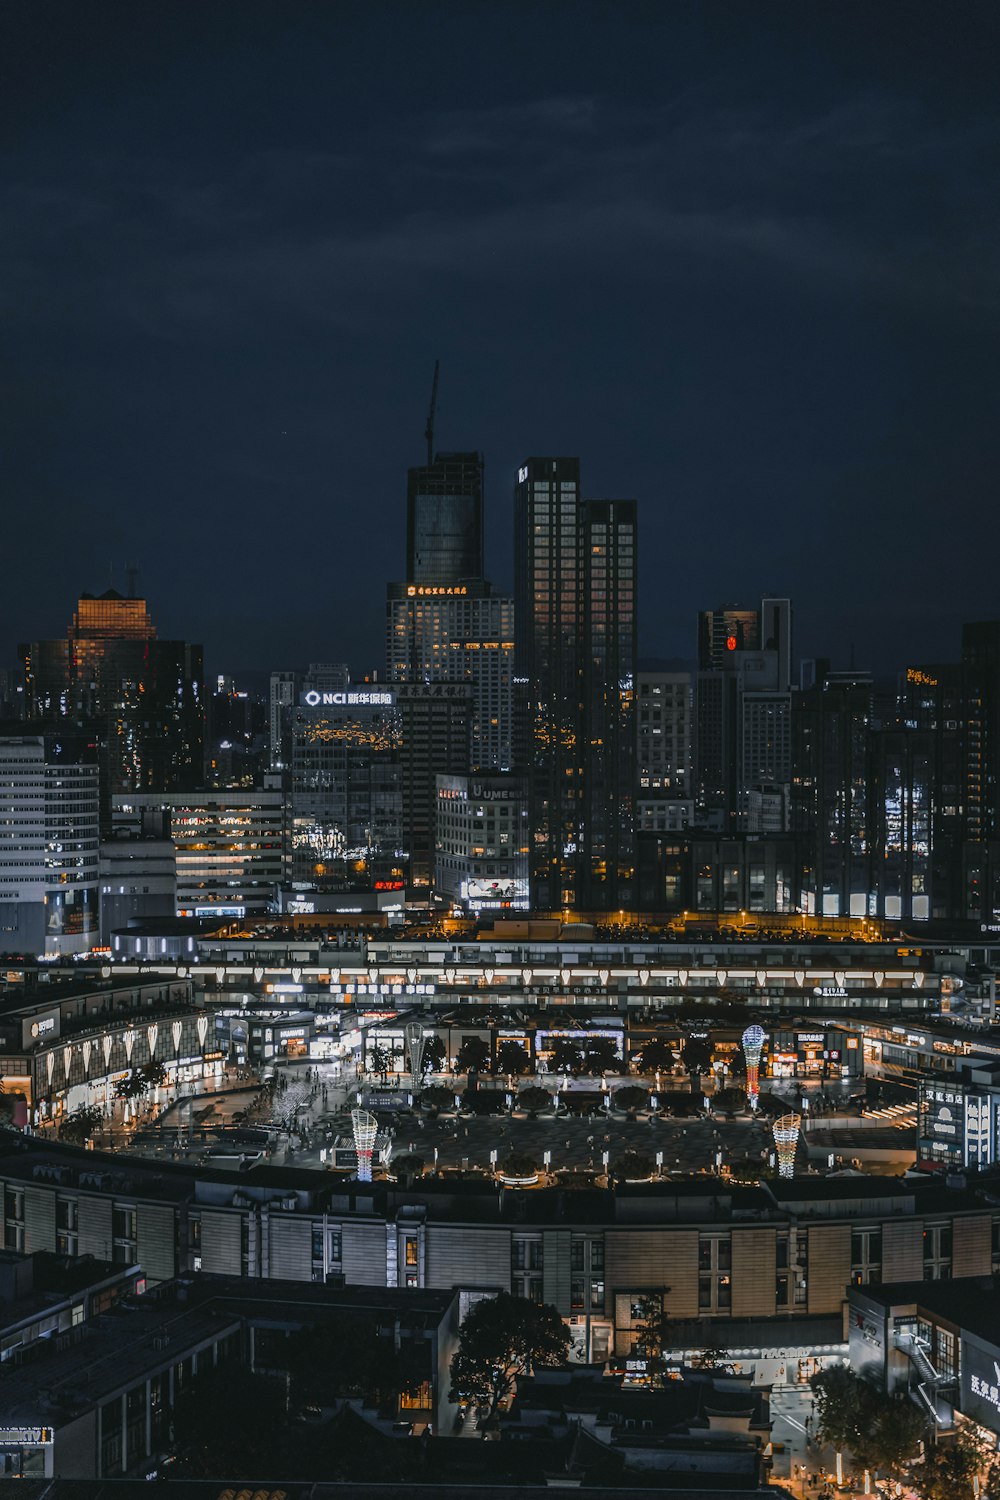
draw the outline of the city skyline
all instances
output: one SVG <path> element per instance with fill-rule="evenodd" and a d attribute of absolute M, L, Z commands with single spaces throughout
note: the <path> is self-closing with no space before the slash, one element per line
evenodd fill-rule
<path fill-rule="evenodd" d="M 433 362 L 441 358 L 437 445 L 485 452 L 488 575 L 503 589 L 512 584 L 512 494 L 518 466 L 529 453 L 579 453 L 592 495 L 633 494 L 643 513 L 641 652 L 689 656 L 692 615 L 708 601 L 797 595 L 800 650 L 886 670 L 904 661 L 952 658 L 962 621 L 995 615 L 988 550 L 955 539 L 991 535 L 997 452 L 990 367 L 997 305 L 995 269 L 979 247 L 996 235 L 988 158 L 998 110 L 987 67 L 997 18 L 975 5 L 952 15 L 918 5 L 905 32 L 822 5 L 798 17 L 758 14 L 750 31 L 738 6 L 636 13 L 630 26 L 589 5 L 586 25 L 563 26 L 558 7 L 536 9 L 511 33 L 503 7 L 440 5 L 428 21 L 392 5 L 362 16 L 243 6 L 240 32 L 183 4 L 142 18 L 108 6 L 86 20 L 59 5 L 61 49 L 33 6 L 8 10 L 7 221 L 2 264 L 9 357 L 19 377 L 4 403 L 7 551 L 32 556 L 35 517 L 47 517 L 44 590 L 23 568 L 9 581 L 5 646 L 58 633 L 63 605 L 134 558 L 164 631 L 204 642 L 209 662 L 226 672 L 311 659 L 380 660 L 383 580 L 403 576 L 406 470 L 420 461 Z M 422 87 L 426 75 L 460 80 L 445 102 Z M 962 587 L 927 592 L 943 557 Z M 213 589 L 190 587 L 211 560 Z"/>

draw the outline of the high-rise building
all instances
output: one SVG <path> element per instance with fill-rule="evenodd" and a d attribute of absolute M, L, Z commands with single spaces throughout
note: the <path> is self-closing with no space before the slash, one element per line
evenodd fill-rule
<path fill-rule="evenodd" d="M 303 682 L 292 723 L 291 826 L 293 881 L 333 889 L 370 888 L 375 880 L 406 875 L 403 826 L 402 728 L 395 692 L 384 686 L 318 687 L 307 677 Z"/>
<path fill-rule="evenodd" d="M 873 714 L 873 684 L 869 673 L 829 672 L 817 684 L 794 695 L 792 718 L 792 771 L 790 821 L 800 847 L 801 885 L 798 905 L 804 913 L 826 916 L 868 916 L 872 881 L 868 787 L 869 767 L 869 731 Z"/>
<path fill-rule="evenodd" d="M 581 852 L 582 856 L 580 902 L 586 909 L 611 910 L 631 907 L 634 895 L 635 861 L 635 682 L 637 666 L 637 508 L 634 500 L 591 500 L 583 503 L 580 521 L 583 623 L 583 763 Z"/>
<path fill-rule="evenodd" d="M 636 685 L 636 766 L 638 779 L 636 827 L 644 831 L 678 831 L 688 828 L 693 822 L 692 771 L 693 694 L 691 673 L 687 672 L 650 671 L 639 668 Z"/>
<path fill-rule="evenodd" d="M 298 698 L 300 675 L 293 671 L 277 671 L 271 673 L 269 687 L 269 762 L 271 771 L 285 770 L 291 764 L 291 726 L 292 712 Z"/>
<path fill-rule="evenodd" d="M 402 787 L 402 816 L 403 846 L 409 856 L 409 877 L 415 886 L 428 886 L 434 878 L 435 822 L 438 804 L 437 778 L 440 773 L 465 772 L 469 765 L 470 730 L 473 708 L 470 688 L 461 682 L 396 682 L 394 690 L 400 726 L 400 764 Z"/>
<path fill-rule="evenodd" d="M 967 623 L 963 626 L 961 647 L 966 704 L 969 715 L 970 736 L 966 796 L 966 837 L 971 840 L 987 841 L 1000 838 L 1000 620 Z"/>
<path fill-rule="evenodd" d="M 436 453 L 433 463 L 409 469 L 407 495 L 407 581 L 415 584 L 448 585 L 482 579 L 484 575 L 482 513 L 484 464 L 482 455 L 474 452 Z"/>
<path fill-rule="evenodd" d="M 513 763 L 514 601 L 483 581 L 458 584 L 389 583 L 387 594 L 387 676 L 392 683 L 463 685 L 470 700 L 471 723 L 467 758 L 463 769 L 509 771 Z"/>
<path fill-rule="evenodd" d="M 181 641 L 160 641 L 143 599 L 126 598 L 112 589 L 100 596 L 82 595 L 65 639 L 34 642 L 21 647 L 25 673 L 25 708 L 27 720 L 45 728 L 67 719 L 91 726 L 98 735 L 104 820 L 107 826 L 111 794 L 118 792 L 192 789 L 201 783 L 203 771 L 204 717 L 202 647 Z"/>
<path fill-rule="evenodd" d="M 88 736 L 65 731 L 51 734 L 4 734 L 0 739 L 0 953 L 55 956 L 87 952 L 99 939 L 99 782 L 95 742 Z"/>
<path fill-rule="evenodd" d="M 632 501 L 581 501 L 578 458 L 531 458 L 519 469 L 515 492 L 515 658 L 526 722 L 523 738 L 529 781 L 532 903 L 537 909 L 623 907 L 630 903 L 634 864 L 636 607 L 636 507 Z"/>
<path fill-rule="evenodd" d="M 699 666 L 696 697 L 696 791 L 698 824 L 719 832 L 746 831 L 753 822 L 756 831 L 781 832 L 787 825 L 784 810 L 791 773 L 791 611 L 788 599 L 765 599 L 759 612 L 725 607 L 699 615 Z M 762 628 L 767 631 L 767 644 L 761 648 Z"/>

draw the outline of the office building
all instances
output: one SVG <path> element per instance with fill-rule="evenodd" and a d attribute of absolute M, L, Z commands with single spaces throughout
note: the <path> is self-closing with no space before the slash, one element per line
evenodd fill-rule
<path fill-rule="evenodd" d="M 637 503 L 630 500 L 590 500 L 583 504 L 580 524 L 583 619 L 582 624 L 583 756 L 580 900 L 585 909 L 612 910 L 631 907 L 635 891 L 635 686 L 637 663 Z"/>
<path fill-rule="evenodd" d="M 515 628 L 517 674 L 523 689 L 524 735 L 530 804 L 532 905 L 539 909 L 614 909 L 631 903 L 634 878 L 636 613 L 636 509 L 634 501 L 582 501 L 580 493 L 580 470 L 577 458 L 532 458 L 519 469 L 515 492 Z"/>
<path fill-rule="evenodd" d="M 761 789 L 787 788 L 791 779 L 791 694 L 782 653 L 776 650 L 742 649 L 727 644 L 719 666 L 699 670 L 697 680 L 696 749 L 698 822 L 716 832 L 734 832 L 747 827 L 752 807 L 759 810 Z M 784 803 L 770 801 L 772 814 Z M 732 632 L 726 639 L 731 643 L 739 638 Z M 778 832 L 786 827 L 783 814 Z"/>
<path fill-rule="evenodd" d="M 369 889 L 376 879 L 401 879 L 407 874 L 403 819 L 402 724 L 395 691 L 383 686 L 322 686 L 323 676 L 305 678 L 292 716 L 291 831 L 292 880 L 324 889 Z"/>
<path fill-rule="evenodd" d="M 436 779 L 437 810 L 436 823 L 435 888 L 441 897 L 469 911 L 527 910 L 529 897 L 527 799 L 524 779 L 515 775 L 439 775 Z"/>
<path fill-rule="evenodd" d="M 438 803 L 437 774 L 468 770 L 473 702 L 470 687 L 456 682 L 396 682 L 394 689 L 400 727 L 400 760 L 403 846 L 409 858 L 409 878 L 414 886 L 427 887 L 433 882 L 435 861 L 435 821 Z"/>
<path fill-rule="evenodd" d="M 442 586 L 482 580 L 484 576 L 482 511 L 484 462 L 481 454 L 473 452 L 437 453 L 432 463 L 408 470 L 407 501 L 407 582 Z"/>
<path fill-rule="evenodd" d="M 124 597 L 112 588 L 98 597 L 82 594 L 65 638 L 31 643 L 21 647 L 25 676 L 25 717 L 44 728 L 65 720 L 82 723 L 97 732 L 102 780 L 102 821 L 109 827 L 110 795 L 124 792 L 189 790 L 201 784 L 203 772 L 204 712 L 202 647 L 181 641 L 160 640 L 143 599 Z"/>
<path fill-rule="evenodd" d="M 873 685 L 869 673 L 828 672 L 819 684 L 794 695 L 792 718 L 792 778 L 790 798 L 791 829 L 799 841 L 801 872 L 800 909 L 812 916 L 868 916 L 871 875 L 868 781 L 869 731 L 873 715 Z"/>
<path fill-rule="evenodd" d="M 99 777 L 95 746 L 90 736 L 67 731 L 59 734 L 21 734 L 0 736 L 0 952 L 56 956 L 87 952 L 98 940 L 99 916 L 98 887 L 100 827 Z"/>
<path fill-rule="evenodd" d="M 966 623 L 962 630 L 961 653 L 970 735 L 966 797 L 966 837 L 971 841 L 985 842 L 1000 838 L 1000 620 Z"/>
<path fill-rule="evenodd" d="M 204 784 L 218 787 L 253 786 L 269 767 L 269 704 L 260 693 L 249 688 L 240 688 L 232 677 L 220 674 L 214 681 L 207 703 Z"/>
<path fill-rule="evenodd" d="M 224 916 L 239 917 L 273 910 L 277 888 L 288 876 L 289 848 L 284 799 L 280 776 L 268 773 L 263 787 L 234 790 L 208 790 L 195 794 L 120 794 L 113 799 L 113 820 L 117 829 L 139 835 L 168 836 L 175 852 L 176 915 L 199 917 Z"/>
<path fill-rule="evenodd" d="M 509 771 L 513 763 L 514 600 L 481 580 L 458 584 L 389 583 L 387 593 L 387 676 L 392 683 L 464 685 L 470 704 L 469 745 L 462 769 Z"/>
<path fill-rule="evenodd" d="M 300 674 L 292 671 L 271 672 L 269 686 L 268 725 L 269 759 L 270 769 L 274 771 L 286 769 L 291 763 L 291 725 L 292 713 L 298 697 Z"/>

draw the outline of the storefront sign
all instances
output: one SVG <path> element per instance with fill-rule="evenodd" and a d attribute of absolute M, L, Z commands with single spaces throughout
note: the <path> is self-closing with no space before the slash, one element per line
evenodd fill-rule
<path fill-rule="evenodd" d="M 964 1337 L 961 1346 L 961 1409 L 964 1416 L 988 1426 L 994 1431 L 1000 1430 L 1000 1362 L 990 1354 L 972 1346 Z"/>
<path fill-rule="evenodd" d="M 49 1427 L 21 1426 L 0 1427 L 0 1445 L 31 1446 L 45 1446 L 52 1445 L 54 1441 L 54 1430 Z"/>

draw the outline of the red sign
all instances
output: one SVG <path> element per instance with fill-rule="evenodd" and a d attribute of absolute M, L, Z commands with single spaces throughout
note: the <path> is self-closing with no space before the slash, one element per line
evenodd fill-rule
<path fill-rule="evenodd" d="M 399 891 L 404 889 L 404 881 L 400 880 L 375 880 L 375 891 Z"/>

